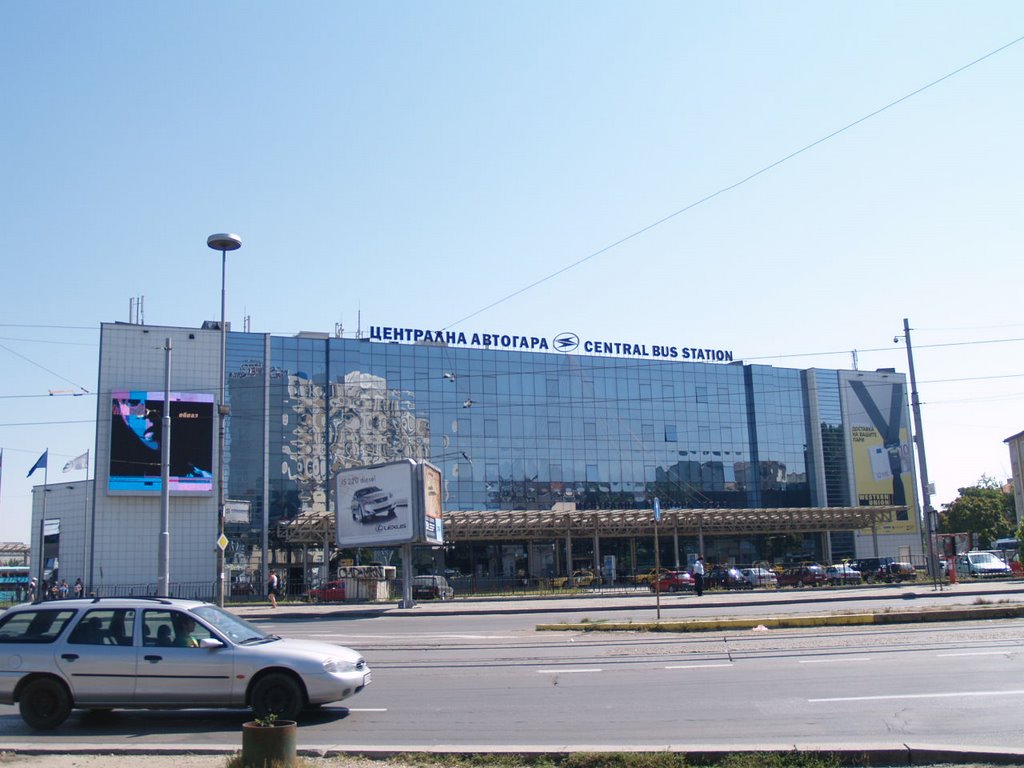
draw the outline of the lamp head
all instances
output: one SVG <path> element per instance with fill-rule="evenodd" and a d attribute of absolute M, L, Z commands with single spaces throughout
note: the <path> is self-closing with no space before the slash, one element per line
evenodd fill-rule
<path fill-rule="evenodd" d="M 207 240 L 208 247 L 214 250 L 223 251 L 233 251 L 241 248 L 241 239 L 237 234 L 221 233 L 210 235 Z"/>

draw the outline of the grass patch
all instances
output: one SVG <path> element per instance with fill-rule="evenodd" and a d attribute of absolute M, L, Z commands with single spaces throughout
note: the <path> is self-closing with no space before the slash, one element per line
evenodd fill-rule
<path fill-rule="evenodd" d="M 404 754 L 395 756 L 388 762 L 411 768 L 705 768 L 706 763 L 691 763 L 685 753 L 663 752 L 649 752 L 593 753 L 581 752 L 568 754 L 481 754 L 477 755 L 463 754 Z M 726 755 L 715 768 L 838 768 L 841 764 L 833 755 L 805 752 L 782 753 L 741 753 Z"/>

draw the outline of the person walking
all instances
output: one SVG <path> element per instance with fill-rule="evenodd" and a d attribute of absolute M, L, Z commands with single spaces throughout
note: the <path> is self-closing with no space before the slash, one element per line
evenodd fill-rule
<path fill-rule="evenodd" d="M 692 573 L 694 578 L 694 591 L 697 597 L 703 596 L 704 584 L 705 570 L 702 556 L 698 556 L 694 564 Z"/>
<path fill-rule="evenodd" d="M 271 569 L 269 573 L 268 583 L 267 587 L 268 597 L 272 608 L 277 608 L 277 599 L 279 584 L 279 580 L 275 569 Z"/>

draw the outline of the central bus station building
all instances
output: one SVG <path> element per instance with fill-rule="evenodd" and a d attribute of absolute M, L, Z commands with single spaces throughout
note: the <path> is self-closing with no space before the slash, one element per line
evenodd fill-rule
<path fill-rule="evenodd" d="M 32 552 L 43 552 L 69 581 L 79 576 L 96 592 L 145 589 L 156 582 L 161 512 L 160 456 L 165 381 L 170 380 L 170 583 L 199 592 L 217 578 L 216 546 L 224 545 L 228 593 L 262 588 L 269 567 L 284 573 L 291 592 L 327 578 L 338 563 L 391 563 L 391 550 L 338 550 L 334 540 L 336 510 L 332 479 L 341 470 L 409 459 L 432 462 L 441 471 L 445 545 L 415 549 L 417 573 L 455 572 L 483 579 L 547 579 L 590 567 L 608 583 L 653 568 L 656 524 L 662 565 L 686 567 L 701 553 L 708 561 L 740 565 L 887 556 L 924 563 L 905 376 L 893 370 L 790 369 L 742 362 L 726 349 L 586 340 L 571 332 L 542 337 L 373 327 L 364 339 L 309 332 L 288 336 L 227 331 L 224 358 L 218 322 L 191 328 L 112 323 L 102 324 L 93 477 L 34 488 Z M 220 422 L 224 424 L 225 539 L 219 541 Z"/>

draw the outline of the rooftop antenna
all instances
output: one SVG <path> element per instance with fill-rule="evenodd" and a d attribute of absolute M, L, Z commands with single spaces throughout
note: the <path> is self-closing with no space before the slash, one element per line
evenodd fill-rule
<path fill-rule="evenodd" d="M 343 318 L 342 321 L 335 324 L 335 338 L 342 338 L 344 329 L 343 328 Z"/>
<path fill-rule="evenodd" d="M 129 323 L 134 324 L 144 324 L 143 307 L 144 296 L 130 297 L 129 304 Z"/>
<path fill-rule="evenodd" d="M 852 362 L 853 370 L 859 370 L 858 365 L 858 353 L 855 348 L 852 352 Z"/>
<path fill-rule="evenodd" d="M 355 336 L 356 339 L 362 339 L 361 326 L 361 308 L 359 308 L 357 312 L 357 328 Z"/>
<path fill-rule="evenodd" d="M 251 316 L 247 314 L 243 317 L 243 331 L 248 334 L 251 330 Z"/>

